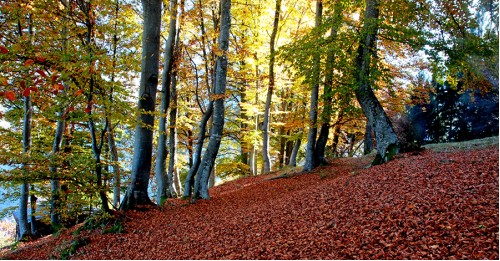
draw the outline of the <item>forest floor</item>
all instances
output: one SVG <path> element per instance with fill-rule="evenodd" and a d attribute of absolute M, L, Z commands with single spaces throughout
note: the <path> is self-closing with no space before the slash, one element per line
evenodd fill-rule
<path fill-rule="evenodd" d="M 67 230 L 57 236 L 49 236 L 33 242 L 20 243 L 16 250 L 1 254 L 8 259 L 60 259 L 62 254 L 74 253 L 69 258 L 76 259 L 495 259 L 499 259 L 499 157 L 498 136 L 491 141 L 427 146 L 422 152 L 401 154 L 387 164 L 367 168 L 373 157 L 335 159 L 329 166 L 319 168 L 310 173 L 277 178 L 281 173 L 242 178 L 210 189 L 211 201 L 201 200 L 194 204 L 178 199 L 169 200 L 163 209 L 152 207 L 119 214 L 121 222 L 120 231 L 103 234 L 104 228 L 75 232 L 79 226 Z"/>

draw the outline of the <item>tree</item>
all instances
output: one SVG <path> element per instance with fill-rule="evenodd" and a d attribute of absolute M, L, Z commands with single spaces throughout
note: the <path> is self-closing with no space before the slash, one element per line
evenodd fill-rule
<path fill-rule="evenodd" d="M 151 168 L 153 131 L 154 121 L 154 115 L 156 96 L 156 90 L 158 82 L 160 36 L 161 20 L 162 0 L 142 0 L 144 22 L 143 27 L 143 45 L 141 72 L 138 107 L 139 114 L 137 118 L 131 179 L 127 192 L 120 206 L 121 209 L 128 209 L 136 207 L 138 205 L 151 204 L 148 194 L 149 179 Z"/>
<path fill-rule="evenodd" d="M 356 84 L 355 95 L 363 111 L 369 122 L 373 123 L 373 129 L 375 133 L 377 153 L 376 157 L 372 164 L 379 164 L 389 161 L 398 151 L 398 140 L 393 128 L 390 120 L 386 114 L 380 103 L 377 99 L 371 87 L 372 80 L 370 78 L 371 59 L 376 51 L 376 38 L 377 34 L 379 13 L 377 0 L 367 0 L 364 18 L 364 24 L 361 33 L 355 64 L 356 71 L 354 76 Z"/>
<path fill-rule="evenodd" d="M 167 114 L 170 102 L 170 88 L 172 84 L 172 69 L 174 62 L 174 58 L 173 56 L 177 30 L 176 26 L 177 20 L 177 0 L 171 0 L 169 9 L 171 14 L 170 18 L 168 39 L 165 43 L 164 64 L 162 75 L 162 88 L 161 93 L 162 93 L 160 113 L 158 145 L 156 159 L 156 179 L 158 184 L 157 195 L 157 203 L 161 204 L 165 199 L 173 196 L 171 182 L 168 177 L 166 165 L 167 151 L 167 132 L 166 128 Z"/>
<path fill-rule="evenodd" d="M 231 22 L 231 17 L 230 12 L 231 4 L 231 0 L 221 0 L 221 7 L 220 30 L 218 43 L 218 47 L 216 64 L 215 66 L 216 70 L 214 92 L 212 99 L 214 100 L 214 109 L 213 114 L 212 131 L 207 148 L 204 155 L 197 173 L 194 188 L 194 199 L 200 198 L 209 199 L 208 186 L 209 177 L 212 171 L 221 141 L 224 124 L 224 105 L 226 85 L 227 65 L 228 65 L 227 54 L 229 43 L 229 37 Z"/>
<path fill-rule="evenodd" d="M 320 54 L 314 54 L 313 67 L 313 76 L 311 89 L 310 110 L 309 125 L 309 129 L 306 150 L 306 161 L 304 165 L 304 171 L 310 171 L 318 165 L 316 157 L 316 146 L 317 128 L 318 106 L 319 87 L 320 79 Z M 322 13 L 323 5 L 322 0 L 317 0 L 316 5 L 316 27 L 320 27 L 322 22 Z"/>
<path fill-rule="evenodd" d="M 272 97 L 275 83 L 275 75 L 274 71 L 275 57 L 275 43 L 278 30 L 280 17 L 281 7 L 281 0 L 276 0 L 276 4 L 274 16 L 273 29 L 271 34 L 270 43 L 270 49 L 269 72 L 269 82 L 266 99 L 266 103 L 264 113 L 264 119 L 262 128 L 263 132 L 263 141 L 262 154 L 264 161 L 263 169 L 263 173 L 267 173 L 271 171 L 272 167 L 269 151 L 269 135 L 270 113 Z"/>

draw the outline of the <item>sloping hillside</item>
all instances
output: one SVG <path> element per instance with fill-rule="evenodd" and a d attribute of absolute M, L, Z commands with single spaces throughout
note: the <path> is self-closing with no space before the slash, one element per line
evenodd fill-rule
<path fill-rule="evenodd" d="M 152 208 L 121 213 L 123 229 L 120 233 L 102 234 L 102 229 L 80 232 L 77 236 L 74 228 L 56 237 L 50 236 L 35 242 L 21 244 L 16 251 L 4 254 L 5 259 L 37 259 L 60 258 L 63 251 L 71 246 L 71 242 L 83 242 L 71 258 L 80 259 L 339 259 L 499 259 L 499 234 L 498 218 L 499 190 L 498 145 L 434 151 L 430 149 L 417 153 L 400 155 L 388 164 L 366 168 L 372 158 L 335 159 L 330 166 L 317 169 L 313 173 L 296 175 L 285 178 L 272 179 L 276 174 L 245 178 L 216 187 L 211 190 L 212 200 L 190 204 L 181 200 L 172 200 L 162 209 Z"/>

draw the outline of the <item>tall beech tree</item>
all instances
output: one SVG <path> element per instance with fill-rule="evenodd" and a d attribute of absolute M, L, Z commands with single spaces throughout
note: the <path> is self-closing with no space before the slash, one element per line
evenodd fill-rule
<path fill-rule="evenodd" d="M 272 164 L 270 156 L 270 147 L 269 143 L 270 137 L 270 132 L 269 128 L 270 122 L 270 114 L 272 98 L 275 85 L 275 74 L 274 70 L 275 62 L 275 44 L 279 26 L 281 7 L 281 0 L 276 0 L 276 2 L 272 32 L 270 38 L 270 44 L 269 77 L 269 82 L 267 92 L 265 108 L 264 113 L 264 117 L 262 129 L 263 133 L 263 139 L 262 154 L 264 163 L 263 164 L 263 173 L 267 173 L 271 171 L 272 167 Z"/>
<path fill-rule="evenodd" d="M 375 165 L 389 161 L 398 151 L 398 139 L 395 133 L 390 120 L 374 93 L 371 86 L 373 81 L 370 78 L 371 61 L 376 51 L 376 43 L 379 13 L 377 0 L 366 0 L 366 7 L 363 20 L 364 24 L 361 32 L 359 45 L 357 51 L 357 55 L 355 61 L 355 73 L 354 77 L 356 84 L 355 95 L 366 117 L 373 125 L 373 129 L 375 133 L 377 154 L 372 164 Z"/>
<path fill-rule="evenodd" d="M 218 40 L 218 49 L 216 52 L 217 57 L 215 67 L 215 83 L 213 97 L 213 118 L 209 142 L 196 176 L 194 190 L 194 199 L 200 198 L 205 199 L 209 199 L 208 186 L 209 177 L 212 172 L 222 137 L 224 122 L 224 105 L 226 86 L 226 81 L 228 61 L 227 54 L 229 43 L 229 38 L 231 22 L 231 13 L 230 15 L 231 4 L 231 0 L 221 0 L 220 34 Z"/>
<path fill-rule="evenodd" d="M 172 79 L 172 68 L 174 63 L 174 59 L 173 55 L 177 32 L 177 0 L 171 0 L 169 10 L 170 11 L 169 30 L 168 37 L 165 43 L 164 59 L 164 63 L 162 75 L 162 87 L 161 91 L 162 95 L 161 101 L 159 127 L 158 132 L 159 132 L 157 149 L 155 174 L 158 186 L 157 191 L 157 203 L 160 204 L 165 199 L 173 196 L 172 185 L 171 187 L 172 182 L 167 173 L 167 167 L 166 163 L 167 153 L 167 113 L 169 108 Z"/>
<path fill-rule="evenodd" d="M 158 84 L 159 62 L 160 37 L 162 1 L 158 0 L 142 0 L 144 22 L 143 23 L 142 58 L 140 83 L 139 90 L 138 113 L 135 134 L 134 150 L 130 183 L 125 196 L 121 204 L 120 209 L 127 209 L 134 208 L 138 205 L 150 204 L 152 203 L 148 195 L 148 188 L 151 168 L 153 139 L 154 116 L 156 96 L 156 89 Z"/>
<path fill-rule="evenodd" d="M 315 158 L 316 152 L 317 123 L 318 111 L 318 98 L 319 94 L 320 74 L 320 53 L 314 53 L 313 63 L 313 67 L 310 105 L 309 128 L 306 150 L 306 161 L 304 165 L 304 171 L 310 171 L 318 165 L 317 159 Z M 316 28 L 320 27 L 322 23 L 322 19 L 323 5 L 322 0 L 317 0 L 316 5 L 316 17 L 315 24 Z"/>

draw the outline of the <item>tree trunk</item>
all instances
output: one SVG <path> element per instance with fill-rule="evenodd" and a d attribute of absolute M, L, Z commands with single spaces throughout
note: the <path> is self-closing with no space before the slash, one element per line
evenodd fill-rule
<path fill-rule="evenodd" d="M 192 189 L 195 183 L 195 176 L 198 171 L 201 161 L 201 155 L 206 134 L 206 127 L 208 121 L 212 115 L 213 111 L 213 101 L 210 101 L 206 112 L 204 113 L 200 122 L 198 137 L 194 153 L 192 166 L 189 170 L 185 180 L 184 187 L 183 198 L 189 198 L 191 195 Z"/>
<path fill-rule="evenodd" d="M 220 32 L 218 44 L 220 53 L 217 57 L 216 64 L 216 71 L 214 91 L 213 104 L 214 109 L 213 114 L 213 120 L 209 142 L 196 176 L 194 191 L 194 199 L 200 198 L 209 199 L 208 188 L 208 182 L 210 174 L 214 165 L 221 141 L 224 124 L 224 105 L 226 85 L 227 66 L 228 64 L 227 53 L 229 42 L 229 36 L 231 21 L 230 10 L 231 4 L 231 0 L 221 0 L 221 13 Z"/>
<path fill-rule="evenodd" d="M 296 163 L 297 155 L 301 145 L 302 137 L 299 137 L 296 141 L 291 154 L 290 159 L 289 166 L 295 167 L 296 165 Z M 302 130 L 299 131 L 302 132 Z"/>
<path fill-rule="evenodd" d="M 167 116 L 170 100 L 170 89 L 172 81 L 172 68 L 174 63 L 174 59 L 173 55 L 177 29 L 177 0 L 171 0 L 170 5 L 171 15 L 169 25 L 169 32 L 167 40 L 165 43 L 164 64 L 162 75 L 162 94 L 160 112 L 159 127 L 158 132 L 159 132 L 157 149 L 155 170 L 157 185 L 158 184 L 156 202 L 161 205 L 165 198 L 172 197 L 171 191 L 169 191 L 169 184 L 166 163 L 167 153 L 167 131 L 166 127 L 167 123 Z"/>
<path fill-rule="evenodd" d="M 113 182 L 114 182 L 113 187 L 113 206 L 118 209 L 120 201 L 121 179 L 121 172 L 120 167 L 118 162 L 119 158 L 118 157 L 118 153 L 114 136 L 114 132 L 110 122 L 106 125 L 108 126 L 107 132 L 108 138 L 108 145 L 111 157 L 112 164 Z"/>
<path fill-rule="evenodd" d="M 140 114 L 137 118 L 137 124 L 135 132 L 134 154 L 133 158 L 131 174 L 131 181 L 126 194 L 121 205 L 121 209 L 127 209 L 134 208 L 138 205 L 152 204 L 148 194 L 149 179 L 151 170 L 153 132 L 154 124 L 154 115 L 156 96 L 156 90 L 158 82 L 159 58 L 160 37 L 162 2 L 161 0 L 142 0 L 144 21 L 143 40 L 142 44 L 143 48 L 142 58 L 140 88 L 139 92 L 138 109 Z"/>
<path fill-rule="evenodd" d="M 370 85 L 370 63 L 371 57 L 376 53 L 376 39 L 378 27 L 378 21 L 379 13 L 377 0 L 367 0 L 363 27 L 358 48 L 357 56 L 355 61 L 357 71 L 355 75 L 355 80 L 357 84 L 355 91 L 356 97 L 363 111 L 369 122 L 372 122 L 374 129 L 376 141 L 377 153 L 375 160 L 372 163 L 372 165 L 380 164 L 391 160 L 394 154 L 398 153 L 398 140 L 391 123 L 389 119 L 375 95 Z"/>
<path fill-rule="evenodd" d="M 372 133 L 372 124 L 367 120 L 366 122 L 364 138 L 364 147 L 363 154 L 365 155 L 371 153 L 372 149 L 373 151 Z"/>
<path fill-rule="evenodd" d="M 271 171 L 272 167 L 272 163 L 270 157 L 270 136 L 269 132 L 270 118 L 270 111 L 273 92 L 275 84 L 275 75 L 274 71 L 275 57 L 275 46 L 276 38 L 279 26 L 279 22 L 281 9 L 281 0 L 276 0 L 276 4 L 274 17 L 273 28 L 270 40 L 270 51 L 269 74 L 269 82 L 266 99 L 263 124 L 262 131 L 263 129 L 263 145 L 262 149 L 263 163 L 263 173 L 267 173 Z"/>
<path fill-rule="evenodd" d="M 169 119 L 170 124 L 169 127 L 169 155 L 170 153 L 168 171 L 167 177 L 168 185 L 167 189 L 168 191 L 167 195 L 170 197 L 177 197 L 179 192 L 174 185 L 175 166 L 176 156 L 176 132 L 177 110 L 177 95 L 176 86 L 177 76 L 177 72 L 175 71 L 172 76 L 171 93 L 171 105 Z"/>
<path fill-rule="evenodd" d="M 31 134 L 32 126 L 32 115 L 33 111 L 32 107 L 31 96 L 27 95 L 29 96 L 24 97 L 24 110 L 23 133 L 23 162 L 22 166 L 23 176 L 25 176 L 29 171 L 26 164 L 29 157 L 29 152 L 31 148 L 32 140 Z M 28 221 L 28 202 L 30 190 L 29 184 L 25 179 L 21 186 L 21 194 L 19 208 L 19 227 L 20 231 L 19 235 L 18 240 L 21 240 L 31 236 L 32 234 L 31 228 Z"/>
<path fill-rule="evenodd" d="M 60 225 L 61 220 L 60 219 L 60 200 L 61 186 L 60 181 L 58 178 L 57 167 L 54 161 L 50 167 L 51 177 L 51 206 L 50 210 L 51 216 L 51 223 L 53 228 L 57 229 Z M 57 114 L 59 118 L 58 120 L 52 147 L 52 154 L 54 157 L 60 152 L 61 144 L 66 125 L 65 121 L 62 117 L 64 111 L 62 108 Z"/>
<path fill-rule="evenodd" d="M 333 86 L 334 70 L 333 66 L 335 61 L 335 52 L 333 48 L 328 51 L 326 64 L 325 83 L 323 97 L 324 104 L 323 106 L 323 110 L 321 114 L 321 126 L 318 139 L 316 142 L 316 160 L 319 165 L 327 165 L 328 163 L 325 157 L 325 150 L 330 130 L 330 122 L 332 111 L 333 103 Z M 336 41 L 337 36 L 337 32 L 340 27 L 342 21 L 343 15 L 343 7 L 341 1 L 337 0 L 334 6 L 334 19 L 330 34 L 331 38 Z"/>
<path fill-rule="evenodd" d="M 308 140 L 306 147 L 306 160 L 303 171 L 307 172 L 313 169 L 318 166 L 318 162 L 315 158 L 316 152 L 317 121 L 318 113 L 318 100 L 319 92 L 320 70 L 320 58 L 319 54 L 314 54 L 315 56 L 313 62 L 313 75 L 312 73 L 313 80 L 313 84 L 311 92 L 310 109 L 309 125 Z M 317 27 L 321 26 L 322 21 L 322 0 L 317 0 L 316 5 L 316 19 L 315 26 Z"/>

